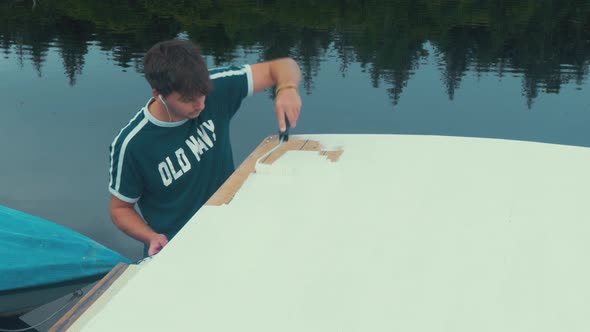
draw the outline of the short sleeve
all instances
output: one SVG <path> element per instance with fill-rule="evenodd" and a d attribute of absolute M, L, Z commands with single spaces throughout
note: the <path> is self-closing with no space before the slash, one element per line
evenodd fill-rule
<path fill-rule="evenodd" d="M 116 142 L 110 147 L 110 175 L 109 190 L 112 195 L 125 202 L 130 203 L 134 203 L 139 200 L 143 187 L 136 163 L 130 152 L 124 144 L 115 144 Z"/>
<path fill-rule="evenodd" d="M 219 101 L 225 104 L 230 119 L 234 115 L 239 108 L 244 98 L 253 94 L 253 81 L 251 67 L 248 65 L 238 66 L 236 66 L 217 68 L 210 70 L 210 77 L 213 83 L 214 88 L 214 92 Z"/>

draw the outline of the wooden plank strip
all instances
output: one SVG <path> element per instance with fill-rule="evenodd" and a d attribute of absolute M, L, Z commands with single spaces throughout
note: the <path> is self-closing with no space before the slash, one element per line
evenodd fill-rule
<path fill-rule="evenodd" d="M 331 151 L 322 150 L 321 148 L 321 144 L 317 141 L 313 141 L 309 140 L 302 148 L 301 150 L 308 151 L 318 151 L 320 155 L 325 156 L 330 160 L 333 162 L 337 161 L 339 159 L 343 152 L 343 150 Z"/>
<path fill-rule="evenodd" d="M 317 141 L 308 140 L 305 145 L 301 148 L 301 150 L 306 151 L 316 151 L 320 152 L 321 148 L 321 144 Z"/>
<path fill-rule="evenodd" d="M 67 330 L 112 284 L 116 281 L 119 276 L 123 274 L 129 265 L 123 263 L 119 263 L 104 277 L 73 307 L 58 321 L 49 329 L 49 332 L 59 332 Z"/>

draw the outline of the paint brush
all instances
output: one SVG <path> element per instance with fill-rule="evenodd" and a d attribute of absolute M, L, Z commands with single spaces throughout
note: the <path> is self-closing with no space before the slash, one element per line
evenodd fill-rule
<path fill-rule="evenodd" d="M 289 139 L 289 132 L 290 124 L 288 119 L 286 115 L 285 114 L 285 119 L 286 127 L 285 131 L 280 131 L 279 129 L 279 145 L 280 143 L 281 142 L 290 140 Z"/>
<path fill-rule="evenodd" d="M 286 130 L 281 132 L 279 128 L 278 144 L 273 148 L 257 159 L 256 163 L 255 164 L 255 172 L 258 173 L 264 166 L 268 166 L 261 163 L 262 159 L 263 160 L 276 150 L 283 144 L 281 143 L 288 141 L 289 137 L 289 132 L 290 124 L 288 119 L 285 115 Z"/>

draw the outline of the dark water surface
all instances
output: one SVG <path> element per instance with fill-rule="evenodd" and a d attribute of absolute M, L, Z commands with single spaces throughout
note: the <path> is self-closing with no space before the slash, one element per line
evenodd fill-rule
<path fill-rule="evenodd" d="M 289 55 L 298 61 L 303 71 L 302 114 L 294 134 L 345 133 L 410 134 L 486 137 L 590 146 L 590 104 L 588 78 L 590 59 L 590 1 L 345 1 L 170 1 L 11 0 L 0 2 L 0 99 L 3 105 L 0 120 L 0 204 L 54 221 L 86 235 L 134 260 L 141 256 L 141 245 L 126 237 L 111 224 L 108 212 L 108 146 L 119 130 L 150 96 L 150 89 L 142 76 L 141 56 L 154 42 L 170 38 L 188 38 L 200 44 L 210 66 L 251 63 Z M 247 100 L 231 125 L 236 164 L 241 162 L 266 136 L 277 133 L 270 92 L 263 92 Z"/>

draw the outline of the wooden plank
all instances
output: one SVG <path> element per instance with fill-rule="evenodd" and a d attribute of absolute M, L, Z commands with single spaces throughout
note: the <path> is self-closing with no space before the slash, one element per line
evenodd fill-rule
<path fill-rule="evenodd" d="M 317 141 L 307 140 L 306 142 L 301 149 L 301 150 L 308 151 L 320 151 L 321 149 L 321 144 Z"/>
<path fill-rule="evenodd" d="M 117 280 L 117 278 L 123 274 L 129 265 L 123 263 L 119 263 L 104 277 L 72 308 L 57 322 L 49 329 L 49 332 L 59 332 L 67 330 L 113 283 Z"/>

